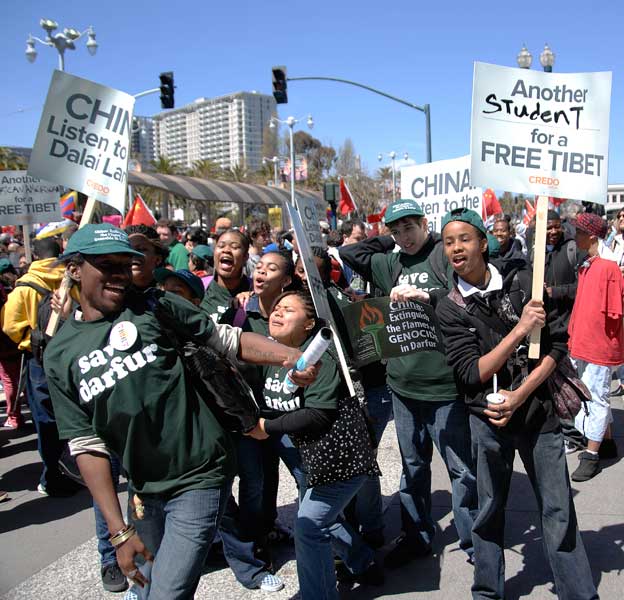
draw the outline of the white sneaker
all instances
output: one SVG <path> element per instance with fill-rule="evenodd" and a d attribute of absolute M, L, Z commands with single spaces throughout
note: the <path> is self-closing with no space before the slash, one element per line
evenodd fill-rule
<path fill-rule="evenodd" d="M 278 576 L 268 573 L 267 573 L 262 580 L 259 587 L 262 591 L 271 592 L 278 592 L 284 588 L 284 584 L 282 580 Z"/>
<path fill-rule="evenodd" d="M 564 441 L 565 454 L 567 455 L 572 454 L 581 450 L 583 449 L 578 445 L 567 440 Z"/>
<path fill-rule="evenodd" d="M 49 495 L 45 487 L 40 483 L 39 483 L 37 487 L 37 492 L 44 496 L 48 496 Z"/>

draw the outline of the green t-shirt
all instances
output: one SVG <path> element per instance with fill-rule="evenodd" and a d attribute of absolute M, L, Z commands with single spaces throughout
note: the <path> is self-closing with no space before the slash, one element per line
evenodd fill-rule
<path fill-rule="evenodd" d="M 299 388 L 293 393 L 288 392 L 283 384 L 289 369 L 285 367 L 264 366 L 264 403 L 261 409 L 262 417 L 269 419 L 279 417 L 285 412 L 290 412 L 305 407 L 332 410 L 337 409 L 340 396 L 345 394 L 338 367 L 333 357 L 327 352 L 321 357 L 321 367 L 317 379 L 310 385 L 304 388 Z M 312 338 L 308 338 L 301 348 L 303 352 L 311 342 Z"/>
<path fill-rule="evenodd" d="M 228 311 L 235 296 L 239 293 L 249 291 L 250 287 L 250 282 L 247 277 L 243 277 L 238 288 L 231 291 L 226 288 L 221 286 L 217 283 L 216 278 L 211 281 L 200 304 L 200 308 L 207 312 L 215 323 L 222 322 L 222 316 Z"/>
<path fill-rule="evenodd" d="M 177 494 L 187 490 L 219 487 L 235 473 L 235 455 L 229 435 L 225 433 L 206 404 L 186 380 L 182 362 L 171 340 L 165 334 L 154 314 L 146 309 L 144 297 L 132 296 L 120 314 L 93 321 L 81 321 L 71 317 L 46 348 L 45 368 L 60 436 L 64 439 L 98 435 L 120 459 L 138 493 L 155 494 Z M 206 314 L 187 301 L 173 294 L 161 292 L 158 300 L 179 323 L 177 330 L 183 338 L 205 340 L 215 326 Z"/>
<path fill-rule="evenodd" d="M 169 254 L 165 262 L 176 270 L 183 269 L 188 269 L 189 253 L 183 243 L 175 241 L 169 248 Z"/>
<path fill-rule="evenodd" d="M 447 401 L 456 399 L 457 392 L 452 369 L 448 366 L 445 355 L 436 351 L 426 351 L 389 359 L 387 363 L 387 381 L 392 390 L 405 397 L 426 401 Z M 374 285 L 381 289 L 384 294 L 388 295 L 393 287 L 405 283 L 412 285 L 424 291 L 429 291 L 446 287 L 443 282 L 439 280 L 431 266 L 428 258 L 433 248 L 433 242 L 429 240 L 418 254 L 412 256 L 402 252 L 385 254 L 381 253 L 373 255 L 371 265 Z M 396 282 L 392 278 L 398 260 L 402 266 L 401 273 Z"/>

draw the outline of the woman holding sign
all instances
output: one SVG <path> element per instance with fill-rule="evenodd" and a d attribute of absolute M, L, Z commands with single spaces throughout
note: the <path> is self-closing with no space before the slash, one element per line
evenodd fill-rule
<path fill-rule="evenodd" d="M 454 270 L 453 289 L 438 304 L 437 311 L 444 335 L 448 359 L 471 411 L 470 422 L 477 469 L 477 483 L 479 507 L 473 530 L 475 572 L 472 594 L 475 599 L 504 599 L 504 535 L 505 507 L 509 491 L 515 453 L 519 453 L 535 493 L 540 511 L 544 545 L 554 577 L 557 594 L 560 599 L 590 600 L 598 597 L 577 524 L 565 457 L 562 432 L 545 382 L 567 353 L 565 328 L 557 327 L 555 317 L 547 319 L 542 300 L 531 300 L 531 272 L 523 269 L 514 270 L 504 277 L 488 260 L 486 230 L 478 214 L 468 209 L 457 209 L 446 215 L 442 222 L 442 235 L 445 253 Z M 535 327 L 542 327 L 540 359 L 529 362 L 526 338 Z"/>
<path fill-rule="evenodd" d="M 259 440 L 270 437 L 288 435 L 300 450 L 307 481 L 307 488 L 302 496 L 295 525 L 295 544 L 300 591 L 303 600 L 338 599 L 332 545 L 356 580 L 373 584 L 382 584 L 383 575 L 375 563 L 373 551 L 341 518 L 341 513 L 365 481 L 368 475 L 379 473 L 366 425 L 356 399 L 355 406 L 349 406 L 348 393 L 341 379 L 338 365 L 329 351 L 323 355 L 318 378 L 310 387 L 290 390 L 287 380 L 289 368 L 265 368 L 263 417 L 250 435 Z M 291 291 L 278 296 L 269 319 L 269 330 L 271 337 L 285 345 L 305 351 L 315 343 L 315 334 L 320 331 L 322 323 L 316 316 L 312 300 L 308 293 Z"/>

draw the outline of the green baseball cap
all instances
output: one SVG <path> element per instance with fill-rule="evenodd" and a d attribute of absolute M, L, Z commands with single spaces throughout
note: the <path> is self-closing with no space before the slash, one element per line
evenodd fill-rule
<path fill-rule="evenodd" d="M 202 299 L 204 295 L 204 286 L 200 278 L 189 271 L 184 269 L 173 271 L 163 267 L 159 267 L 154 270 L 154 278 L 159 283 L 163 283 L 167 278 L 174 277 L 185 283 L 190 288 L 193 295 L 200 299 Z"/>
<path fill-rule="evenodd" d="M 0 259 L 0 274 L 7 272 L 16 273 L 15 269 L 9 259 L 5 258 L 1 258 L 3 259 Z"/>
<path fill-rule="evenodd" d="M 419 203 L 412 199 L 398 199 L 387 207 L 384 219 L 385 224 L 390 224 L 390 223 L 409 216 L 420 217 L 425 217 L 424 213 Z"/>
<path fill-rule="evenodd" d="M 77 230 L 70 239 L 64 253 L 59 257 L 62 259 L 76 253 L 87 255 L 122 254 L 130 254 L 139 256 L 143 256 L 143 254 L 133 249 L 130 245 L 128 235 L 122 230 L 107 223 L 101 224 L 88 224 Z"/>
<path fill-rule="evenodd" d="M 203 260 L 213 257 L 214 253 L 212 248 L 207 245 L 201 244 L 196 246 L 192 249 L 191 254 L 192 254 Z"/>
<path fill-rule="evenodd" d="M 465 208 L 459 208 L 449 211 L 443 218 L 441 224 L 441 232 L 447 224 L 457 221 L 468 223 L 480 231 L 485 238 L 487 235 L 487 231 L 481 217 L 473 210 Z"/>

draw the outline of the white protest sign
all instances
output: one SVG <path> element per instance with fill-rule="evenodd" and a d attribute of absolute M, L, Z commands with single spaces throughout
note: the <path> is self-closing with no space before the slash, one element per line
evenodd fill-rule
<path fill-rule="evenodd" d="M 21 170 L 17 171 L 0 171 L 0 225 L 27 225 L 35 223 L 43 223 L 61 220 L 59 199 L 62 187 L 53 183 L 29 176 L 26 171 Z"/>
<path fill-rule="evenodd" d="M 439 232 L 442 218 L 448 211 L 461 207 L 471 209 L 482 215 L 482 188 L 471 186 L 470 175 L 470 155 L 463 157 L 401 168 L 401 199 L 415 199 L 421 206 L 428 222 L 429 230 Z"/>
<path fill-rule="evenodd" d="M 108 204 L 120 212 L 124 211 L 132 115 L 135 97 L 127 94 L 57 70 L 53 75 L 28 168 L 29 175 L 55 182 L 84 193 L 92 199 Z"/>
<path fill-rule="evenodd" d="M 313 198 L 295 195 L 295 201 L 300 219 L 304 229 L 310 247 L 315 247 L 325 248 L 325 243 L 320 230 L 320 223 L 321 217 L 319 216 L 317 204 Z"/>
<path fill-rule="evenodd" d="M 334 346 L 338 354 L 340 366 L 350 394 L 354 396 L 355 392 L 343 348 L 338 335 L 324 285 L 317 267 L 311 250 L 310 241 L 307 236 L 299 212 L 287 202 L 286 207 L 293 228 L 299 251 L 299 256 L 302 260 L 310 293 L 312 297 L 317 315 L 322 319 L 326 321 L 334 336 Z"/>
<path fill-rule="evenodd" d="M 604 204 L 607 197 L 607 182 L 611 72 L 570 74 L 544 72 L 498 66 L 476 62 L 474 71 L 471 140 L 471 178 L 475 185 L 529 194 L 578 199 Z"/>

